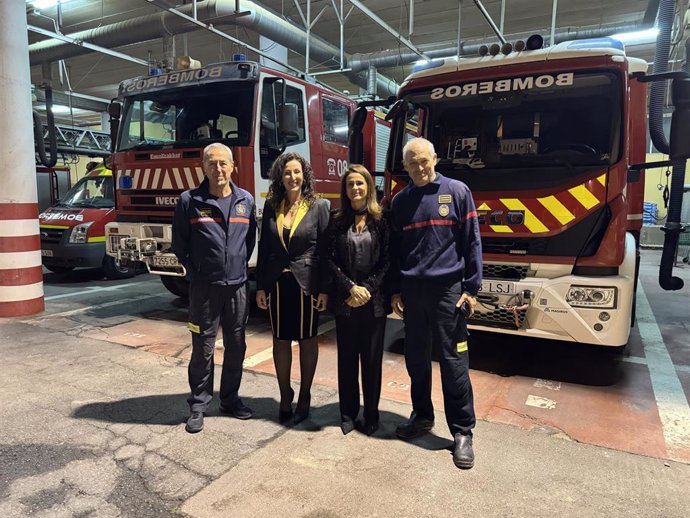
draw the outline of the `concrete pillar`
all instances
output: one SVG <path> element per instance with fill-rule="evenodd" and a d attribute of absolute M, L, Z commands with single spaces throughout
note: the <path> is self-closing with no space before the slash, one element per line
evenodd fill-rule
<path fill-rule="evenodd" d="M 0 317 L 7 317 L 34 314 L 43 311 L 44 307 L 38 213 L 37 193 L 31 100 L 31 91 L 26 12 L 26 0 L 1 0 L 0 5 L 0 67 L 0 161 L 0 259 Z"/>

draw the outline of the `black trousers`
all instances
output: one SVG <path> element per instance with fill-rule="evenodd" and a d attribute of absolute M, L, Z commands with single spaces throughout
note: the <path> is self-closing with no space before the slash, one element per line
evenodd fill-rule
<path fill-rule="evenodd" d="M 214 355 L 215 343 L 219 327 L 223 329 L 224 354 L 220 388 L 220 405 L 231 407 L 239 400 L 238 392 L 242 376 L 242 367 L 246 351 L 245 326 L 248 318 L 247 287 L 246 283 L 233 286 L 202 283 L 191 281 L 189 292 L 189 322 L 188 326 L 192 333 L 192 354 L 188 369 L 188 375 L 191 392 L 188 401 L 191 411 L 206 411 L 213 395 L 214 377 Z"/>
<path fill-rule="evenodd" d="M 404 307 L 405 341 L 405 358 L 407 370 L 411 380 L 411 395 L 414 412 L 419 416 L 428 419 L 434 419 L 434 411 L 431 396 L 431 358 L 432 342 L 438 345 L 445 413 L 451 434 L 461 433 L 469 436 L 476 423 L 472 388 L 469 376 L 469 360 L 467 346 L 468 337 L 466 320 L 456 305 L 462 293 L 462 282 L 402 279 L 401 294 Z"/>
<path fill-rule="evenodd" d="M 364 419 L 367 424 L 377 424 L 379 420 L 378 406 L 381 392 L 383 344 L 386 317 L 374 317 L 373 304 L 370 302 L 363 306 L 352 309 L 350 316 L 336 316 L 336 331 L 338 358 L 338 384 L 341 419 L 355 421 L 360 411 L 359 366 L 361 361 L 362 377 L 362 388 L 364 403 Z"/>

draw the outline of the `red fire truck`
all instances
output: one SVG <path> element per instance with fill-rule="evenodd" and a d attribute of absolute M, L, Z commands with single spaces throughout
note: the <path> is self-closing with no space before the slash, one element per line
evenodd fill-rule
<path fill-rule="evenodd" d="M 645 162 L 646 141 L 646 85 L 637 78 L 647 71 L 647 62 L 626 56 L 623 44 L 609 38 L 562 43 L 549 48 L 432 62 L 407 77 L 389 114 L 392 130 L 386 170 L 385 192 L 388 200 L 410 181 L 401 164 L 406 121 L 417 119 L 421 134 L 433 142 L 438 156 L 437 171 L 466 183 L 472 190 L 478 211 L 484 255 L 484 276 L 477 312 L 469 322 L 473 328 L 530 337 L 552 339 L 619 347 L 627 343 L 633 318 L 639 256 L 639 237 L 642 221 L 644 175 L 628 166 Z"/>
<path fill-rule="evenodd" d="M 171 252 L 171 224 L 174 207 L 181 192 L 199 184 L 203 180 L 202 153 L 204 147 L 213 142 L 223 142 L 232 149 L 235 162 L 234 182 L 254 195 L 260 220 L 269 184 L 268 173 L 272 162 L 284 151 L 295 151 L 308 158 L 313 166 L 317 192 L 336 203 L 339 196 L 339 180 L 347 164 L 348 120 L 356 104 L 346 97 L 322 86 L 248 61 L 237 61 L 123 81 L 119 89 L 119 102 L 111 104 L 111 117 L 119 123 L 119 134 L 112 162 L 116 180 L 117 220 L 106 227 L 107 253 L 123 261 L 142 261 L 151 273 L 159 274 L 164 285 L 176 295 L 186 295 L 185 271 Z M 256 262 L 252 256 L 250 267 Z"/>

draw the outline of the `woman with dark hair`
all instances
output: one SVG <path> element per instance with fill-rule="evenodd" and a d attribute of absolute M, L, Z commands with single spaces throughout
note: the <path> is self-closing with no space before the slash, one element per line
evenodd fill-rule
<path fill-rule="evenodd" d="M 284 424 L 291 419 L 297 424 L 308 417 L 310 409 L 310 391 L 318 359 L 317 332 L 320 312 L 327 308 L 327 266 L 325 233 L 329 219 L 329 203 L 324 199 L 317 198 L 314 192 L 313 171 L 309 162 L 297 153 L 289 152 L 278 157 L 271 167 L 270 175 L 271 183 L 264 209 L 258 250 L 256 303 L 260 308 L 269 310 L 273 335 L 273 356 L 280 393 L 279 421 Z M 299 396 L 293 418 L 292 404 L 295 391 L 291 388 L 292 340 L 299 341 L 301 379 Z"/>
<path fill-rule="evenodd" d="M 333 307 L 336 318 L 336 332 L 338 356 L 338 380 L 342 433 L 346 434 L 354 429 L 360 408 L 359 391 L 359 364 L 361 361 L 364 406 L 362 431 L 370 436 L 378 429 L 379 421 L 378 407 L 381 389 L 383 344 L 387 307 L 383 284 L 389 265 L 389 231 L 377 201 L 374 181 L 367 169 L 360 165 L 351 165 L 342 177 L 341 190 L 341 208 L 334 216 L 329 227 L 329 268 L 334 280 Z"/>

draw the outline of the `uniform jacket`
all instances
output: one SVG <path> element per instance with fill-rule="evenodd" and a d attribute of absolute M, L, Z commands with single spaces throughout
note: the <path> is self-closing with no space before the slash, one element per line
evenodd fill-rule
<path fill-rule="evenodd" d="M 257 272 L 257 289 L 270 293 L 284 269 L 289 268 L 304 292 L 314 296 L 328 291 L 327 253 L 326 232 L 329 220 L 329 201 L 317 198 L 310 208 L 304 201 L 300 204 L 291 228 L 289 243 L 283 243 L 283 211 L 279 210 L 277 214 L 271 203 L 267 202 L 264 208 L 258 253 Z"/>
<path fill-rule="evenodd" d="M 255 246 L 256 236 L 255 204 L 252 196 L 246 191 L 232 184 L 231 208 L 227 222 L 220 208 L 209 192 L 209 182 L 206 177 L 203 182 L 196 188 L 183 192 L 175 208 L 173 227 L 172 250 L 187 270 L 190 280 L 210 283 L 235 285 L 243 283 L 247 280 L 247 264 Z"/>
<path fill-rule="evenodd" d="M 445 278 L 463 280 L 463 290 L 475 296 L 481 286 L 482 272 L 482 251 L 477 214 L 470 190 L 464 183 L 443 176 L 437 172 L 435 180 L 422 187 L 416 187 L 412 181 L 392 200 L 391 217 L 393 256 L 397 261 L 395 283 L 399 284 L 400 278 L 424 279 Z M 394 286 L 393 292 L 399 292 L 399 286 Z"/>
<path fill-rule="evenodd" d="M 387 293 L 384 285 L 390 265 L 389 254 L 389 230 L 387 221 L 383 218 L 378 221 L 368 218 L 367 224 L 372 240 L 372 253 L 374 261 L 373 269 L 368 277 L 357 282 L 355 278 L 355 272 L 350 271 L 352 263 L 351 259 L 353 252 L 351 244 L 347 237 L 349 225 L 342 223 L 336 218 L 332 218 L 328 233 L 329 253 L 329 268 L 333 284 L 330 303 L 334 313 L 340 316 L 348 316 L 352 308 L 344 302 L 350 295 L 350 289 L 356 284 L 365 287 L 370 292 L 375 317 L 387 316 L 389 307 Z"/>

